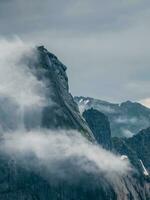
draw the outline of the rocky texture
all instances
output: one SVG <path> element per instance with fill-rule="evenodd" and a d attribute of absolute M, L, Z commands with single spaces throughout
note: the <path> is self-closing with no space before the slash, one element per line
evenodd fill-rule
<path fill-rule="evenodd" d="M 114 153 L 118 153 L 122 155 L 126 155 L 134 167 L 133 170 L 134 170 L 134 174 L 131 178 L 131 182 L 133 186 L 136 182 L 137 192 L 141 199 L 146 199 L 148 200 L 150 197 L 150 158 L 149 152 L 150 142 L 150 128 L 149 128 L 139 132 L 139 133 L 131 138 L 127 139 L 128 138 L 114 138 L 112 139 L 113 149 Z"/>
<path fill-rule="evenodd" d="M 83 116 L 87 123 L 89 127 L 93 133 L 97 142 L 105 148 L 105 149 L 110 150 L 111 150 L 111 137 L 110 124 L 107 117 L 102 113 L 92 108 L 83 112 Z"/>
<path fill-rule="evenodd" d="M 121 154 L 124 154 L 128 156 L 134 166 L 137 168 L 143 173 L 143 168 L 142 168 L 140 160 L 142 161 L 146 169 L 150 172 L 150 150 L 149 152 L 150 146 L 150 128 L 148 128 L 141 131 L 136 135 L 131 138 L 126 139 L 125 137 L 124 139 L 114 138 L 112 140 L 114 149 Z"/>
<path fill-rule="evenodd" d="M 146 128 L 148 129 L 141 130 L 137 135 L 132 137 L 127 140 L 128 145 L 135 151 L 139 159 L 141 159 L 145 166 L 149 171 L 150 173 L 150 128 Z"/>
<path fill-rule="evenodd" d="M 39 57 L 38 61 L 35 66 L 38 70 L 38 77 L 43 80 L 46 84 L 48 89 L 48 92 L 47 97 L 50 101 L 49 105 L 45 107 L 43 111 L 42 126 L 46 128 L 55 129 L 74 129 L 79 131 L 85 135 L 91 140 L 95 140 L 91 132 L 88 127 L 79 113 L 78 107 L 77 106 L 73 99 L 73 98 L 69 92 L 68 82 L 68 78 L 66 74 L 66 66 L 65 66 L 58 60 L 56 56 L 49 52 L 42 46 L 38 48 L 38 57 Z"/>
<path fill-rule="evenodd" d="M 128 101 L 120 104 L 116 104 L 87 97 L 75 97 L 74 99 L 78 104 L 81 112 L 82 112 L 86 109 L 93 108 L 105 114 L 108 118 L 110 122 L 111 132 L 113 137 L 117 136 L 118 137 L 131 137 L 135 134 L 137 133 L 141 130 L 146 128 L 150 126 L 150 109 L 144 106 L 139 103 Z"/>
<path fill-rule="evenodd" d="M 126 138 L 113 138 L 111 139 L 110 127 L 108 119 L 105 115 L 98 111 L 92 108 L 87 110 L 83 111 L 83 116 L 88 124 L 93 133 L 95 137 L 97 142 L 103 146 L 105 148 L 110 150 L 112 146 L 114 146 L 113 147 L 112 151 L 116 154 L 122 155 L 122 159 L 129 159 L 131 163 L 133 166 L 133 171 L 132 176 L 128 176 L 123 178 L 117 181 L 119 181 L 121 186 L 123 185 L 122 189 L 118 192 L 117 197 L 119 199 L 125 199 L 123 198 L 132 199 L 146 199 L 146 200 L 150 198 L 150 187 L 149 166 L 150 160 L 149 160 L 150 134 L 150 130 L 149 128 L 141 131 L 141 132 L 134 136 L 128 139 Z"/>
<path fill-rule="evenodd" d="M 38 200 L 71 200 L 69 199 L 76 200 L 78 199 L 83 200 L 90 200 L 94 199 L 97 200 L 149 200 L 149 187 L 148 182 L 145 182 L 143 178 L 135 174 L 134 177 L 129 176 L 127 177 L 118 178 L 116 186 L 112 184 L 110 180 L 110 184 L 103 176 L 103 173 L 101 176 L 97 176 L 86 174 L 82 177 L 77 177 L 76 181 L 68 182 L 60 179 L 58 183 L 57 180 L 46 177 L 41 176 L 41 174 L 21 167 L 17 165 L 13 159 L 7 160 L 1 156 L 1 164 L 0 189 L 0 199 L 3 200 Z"/>
<path fill-rule="evenodd" d="M 0 155 L 0 199 L 3 200 L 71 200 L 69 199 L 76 200 L 78 199 L 83 200 L 92 200 L 90 199 L 105 200 L 112 199 L 117 200 L 117 196 L 114 191 L 111 185 L 110 185 L 101 177 L 100 179 L 95 176 L 91 176 L 87 174 L 84 178 L 77 177 L 78 181 L 74 181 L 70 182 L 63 180 L 58 181 L 49 177 L 43 177 L 42 172 L 37 173 L 26 168 L 20 166 L 22 165 L 17 165 L 17 163 L 12 159 L 7 158 Z"/>

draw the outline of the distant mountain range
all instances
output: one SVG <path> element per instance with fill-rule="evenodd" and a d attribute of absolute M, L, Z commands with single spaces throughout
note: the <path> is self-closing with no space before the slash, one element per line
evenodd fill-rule
<path fill-rule="evenodd" d="M 110 124 L 108 120 L 108 117 L 104 114 L 97 110 L 92 108 L 88 108 L 90 109 L 84 110 L 83 114 L 82 114 L 89 127 L 93 133 L 96 140 L 98 144 L 100 144 L 102 147 L 115 153 L 115 154 L 122 155 L 121 158 L 127 160 L 125 159 L 129 159 L 133 166 L 134 175 L 133 176 L 129 178 L 126 177 L 124 181 L 128 188 L 128 189 L 131 193 L 131 195 L 136 195 L 132 198 L 139 199 L 144 199 L 148 200 L 149 199 L 150 183 L 149 185 L 150 179 L 150 154 L 149 150 L 150 144 L 150 127 L 146 129 L 141 130 L 140 132 L 129 138 L 112 137 L 111 135 Z M 140 183 L 143 185 L 144 183 L 144 189 L 143 191 L 143 186 L 141 187 Z M 135 191 L 137 191 L 137 195 L 136 193 Z"/>
<path fill-rule="evenodd" d="M 140 174 L 144 172 L 144 175 L 148 176 L 150 171 L 150 153 L 149 149 L 150 145 L 150 127 L 146 129 L 141 130 L 140 132 L 129 138 L 125 138 L 111 137 L 111 133 L 110 126 L 108 119 L 109 118 L 99 111 L 92 108 L 87 110 L 83 111 L 83 116 L 86 122 L 88 123 L 89 127 L 93 133 L 96 140 L 100 145 L 104 148 L 108 150 L 113 151 L 118 154 L 127 156 L 136 169 L 138 169 Z"/>
<path fill-rule="evenodd" d="M 141 130 L 150 127 L 150 109 L 146 107 L 139 103 L 135 102 L 127 101 L 120 104 L 109 103 L 109 102 L 96 99 L 88 97 L 84 97 L 80 96 L 82 97 L 74 97 L 74 99 L 78 105 L 81 113 L 82 113 L 90 108 L 93 108 L 103 113 L 108 117 L 110 124 L 112 136 L 113 137 L 117 136 L 118 137 L 131 137 L 140 131 Z"/>

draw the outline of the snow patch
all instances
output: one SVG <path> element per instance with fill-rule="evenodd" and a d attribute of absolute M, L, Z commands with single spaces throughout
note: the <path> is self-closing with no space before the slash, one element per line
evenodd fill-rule
<path fill-rule="evenodd" d="M 149 174 L 144 165 L 141 159 L 140 161 L 143 169 L 143 173 L 145 176 L 149 176 Z"/>
<path fill-rule="evenodd" d="M 89 102 L 89 100 L 87 100 L 83 102 L 85 103 L 83 104 L 87 105 Z"/>
<path fill-rule="evenodd" d="M 124 155 L 122 155 L 121 158 L 121 160 L 128 160 L 128 156 Z"/>

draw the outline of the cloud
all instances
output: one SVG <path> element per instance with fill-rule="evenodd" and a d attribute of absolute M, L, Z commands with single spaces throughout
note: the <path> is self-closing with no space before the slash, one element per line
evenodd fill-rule
<path fill-rule="evenodd" d="M 1 23 L 3 28 L 0 32 L 9 34 L 9 28 L 13 34 L 17 32 L 19 34 L 24 32 L 39 31 L 42 29 L 47 29 L 50 27 L 51 30 L 65 30 L 67 31 L 71 30 L 89 31 L 87 32 L 112 28 L 118 28 L 126 26 L 131 23 L 135 14 L 139 14 L 141 11 L 146 10 L 149 5 L 149 1 L 146 0 L 133 2 L 133 1 L 118 0 L 114 1 L 108 0 L 85 0 L 79 1 L 69 0 L 71 1 L 65 0 L 60 1 L 54 0 L 45 0 L 43 3 L 39 0 L 33 0 L 27 1 L 19 0 L 8 1 L 0 1 L 0 15 Z M 10 24 L 10 27 L 6 26 L 7 22 Z M 9 15 L 6 15 L 6 11 L 8 11 Z M 10 20 L 13 23 L 9 23 Z M 21 24 L 23 20 L 24 24 Z"/>
<path fill-rule="evenodd" d="M 106 105 L 97 105 L 94 107 L 102 112 L 107 113 L 112 113 L 110 114 L 116 113 L 116 110 L 111 107 L 112 106 Z"/>
<path fill-rule="evenodd" d="M 138 103 L 140 103 L 149 108 L 150 108 L 150 98 L 145 98 L 147 99 L 143 99 Z"/>
<path fill-rule="evenodd" d="M 15 132 L 6 133 L 1 137 L 2 141 L 0 150 L 10 156 L 17 160 L 23 160 L 18 163 L 24 163 L 26 158 L 30 157 L 31 159 L 27 161 L 27 166 L 31 166 L 31 171 L 39 167 L 37 166 L 43 166 L 47 173 L 51 175 L 55 174 L 56 178 L 66 178 L 72 176 L 76 173 L 80 174 L 82 177 L 82 173 L 90 173 L 100 175 L 102 174 L 104 177 L 111 181 L 112 177 L 120 177 L 126 175 L 131 169 L 128 161 L 122 161 L 120 157 L 113 154 L 103 149 L 99 146 L 91 143 L 78 132 L 74 131 L 67 131 L 63 130 L 61 131 L 39 130 L 35 130 L 28 132 L 20 130 Z M 35 165 L 35 159 L 37 160 Z"/>
<path fill-rule="evenodd" d="M 27 106 L 31 106 L 37 104 L 37 105 L 41 105 L 44 103 L 45 99 L 44 94 L 41 92 L 44 91 L 44 86 L 43 82 L 39 81 L 29 68 L 27 65 L 27 63 L 23 61 L 24 56 L 26 60 L 29 59 L 29 55 L 32 59 L 32 60 L 36 60 L 36 51 L 29 45 L 27 45 L 20 40 L 21 39 L 15 39 L 10 41 L 4 40 L 6 39 L 1 39 L 0 42 L 0 95 L 3 96 L 9 97 L 16 101 L 19 105 Z"/>
<path fill-rule="evenodd" d="M 38 79 L 37 73 L 42 73 L 42 71 L 38 72 L 38 67 L 35 72 L 34 66 L 36 66 L 37 60 L 37 51 L 32 44 L 22 42 L 19 38 L 15 38 L 11 40 L 0 39 L 0 132 L 12 130 L 16 130 L 19 127 L 25 127 L 23 126 L 31 127 L 40 126 L 41 120 L 42 110 L 44 106 L 48 105 L 53 102 L 48 101 L 46 97 L 47 92 L 46 81 Z"/>
<path fill-rule="evenodd" d="M 84 99 L 86 100 L 82 99 L 78 102 L 78 106 L 81 114 L 86 110 L 91 108 L 92 107 L 100 111 L 106 113 L 104 112 L 109 113 L 115 113 L 116 112 L 115 109 L 114 109 L 110 106 L 109 105 L 97 104 L 95 103 L 94 107 L 92 104 L 91 106 L 90 100 Z"/>
<path fill-rule="evenodd" d="M 140 119 L 139 119 L 135 117 L 129 117 L 131 118 L 127 117 L 119 117 L 114 120 L 114 121 L 119 124 L 131 124 L 136 125 Z"/>
<path fill-rule="evenodd" d="M 133 136 L 134 135 L 136 134 L 127 129 L 122 129 L 123 136 L 127 138 L 129 138 Z"/>

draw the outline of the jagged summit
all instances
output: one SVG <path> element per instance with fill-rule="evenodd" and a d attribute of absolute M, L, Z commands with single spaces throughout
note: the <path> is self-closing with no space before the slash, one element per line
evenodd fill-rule
<path fill-rule="evenodd" d="M 38 45 L 37 50 L 44 53 L 47 53 L 49 56 L 50 57 L 54 59 L 57 59 L 58 61 L 58 59 L 54 54 L 50 52 L 42 45 L 43 46 L 39 46 Z"/>
<path fill-rule="evenodd" d="M 43 118 L 42 123 L 43 127 L 55 129 L 57 128 L 60 129 L 70 129 L 77 130 L 85 135 L 89 139 L 93 141 L 94 137 L 87 125 L 86 123 L 81 116 L 79 112 L 78 107 L 69 91 L 68 80 L 67 74 L 66 73 L 67 67 L 59 61 L 59 60 L 55 55 L 51 53 L 43 46 L 39 46 L 38 48 L 37 46 L 38 54 L 38 61 L 35 66 L 40 72 L 40 78 L 47 81 L 46 82 L 48 91 L 47 97 L 52 103 L 52 104 L 45 107 L 43 111 Z"/>

